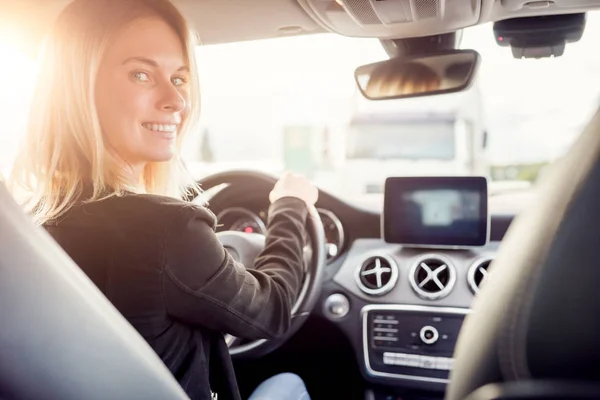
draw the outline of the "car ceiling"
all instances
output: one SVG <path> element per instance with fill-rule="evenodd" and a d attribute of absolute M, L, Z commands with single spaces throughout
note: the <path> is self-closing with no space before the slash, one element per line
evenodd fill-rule
<path fill-rule="evenodd" d="M 172 0 L 197 29 L 204 45 L 333 31 L 348 36 L 391 38 L 401 38 L 431 35 L 450 32 L 473 25 L 510 18 L 540 15 L 575 13 L 600 8 L 600 0 L 564 0 L 542 1 L 520 0 L 252 0 Z M 58 13 L 71 0 L 0 0 L 1 30 L 11 27 L 16 29 L 22 46 L 36 47 Z M 357 13 L 373 14 L 372 7 L 390 6 L 397 11 L 399 6 L 413 16 L 425 7 L 433 5 L 439 11 L 434 18 L 416 18 L 406 23 L 392 23 L 380 22 L 387 18 L 379 7 L 376 22 L 366 23 Z M 338 23 L 332 23 L 324 11 L 339 8 L 337 16 Z"/>

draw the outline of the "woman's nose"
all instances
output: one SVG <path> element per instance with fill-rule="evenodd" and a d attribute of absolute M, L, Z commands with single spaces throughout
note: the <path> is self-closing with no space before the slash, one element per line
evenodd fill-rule
<path fill-rule="evenodd" d="M 170 84 L 166 84 L 162 91 L 163 92 L 159 103 L 159 109 L 164 111 L 175 112 L 179 112 L 186 107 L 186 98 L 182 94 L 176 87 L 169 83 Z"/>

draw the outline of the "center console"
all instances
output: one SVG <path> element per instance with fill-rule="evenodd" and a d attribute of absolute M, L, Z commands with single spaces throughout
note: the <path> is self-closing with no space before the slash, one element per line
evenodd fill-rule
<path fill-rule="evenodd" d="M 463 319 L 470 310 L 459 308 L 420 306 L 415 305 L 367 305 L 362 310 L 363 336 L 363 345 L 366 371 L 373 376 L 428 382 L 446 383 L 453 364 L 453 352 Z"/>
<path fill-rule="evenodd" d="M 378 239 L 355 239 L 333 281 L 344 291 L 334 293 L 327 298 L 325 313 L 331 321 L 338 321 L 360 353 L 361 372 L 368 383 L 367 391 L 374 400 L 419 399 L 442 399 L 454 363 L 453 354 L 464 319 L 469 313 L 473 298 L 487 277 L 487 270 L 499 243 L 490 243 L 490 219 L 488 211 L 487 179 L 481 177 L 398 177 L 387 179 L 385 184 L 384 209 L 381 218 L 382 237 Z M 344 293 L 349 293 L 354 297 L 346 298 Z M 360 319 L 360 330 L 355 324 Z"/>

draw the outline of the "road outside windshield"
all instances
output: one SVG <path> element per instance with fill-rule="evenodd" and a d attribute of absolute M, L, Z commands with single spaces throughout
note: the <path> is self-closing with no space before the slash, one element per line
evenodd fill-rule
<path fill-rule="evenodd" d="M 349 38 L 328 34 L 199 47 L 197 51 L 202 87 L 202 107 L 201 128 L 188 141 L 184 153 L 186 164 L 197 177 L 228 169 L 252 169 L 277 174 L 286 169 L 306 174 L 321 187 L 350 201 L 380 200 L 384 179 L 389 176 L 422 175 L 486 175 L 497 190 L 522 189 L 537 180 L 547 166 L 565 153 L 598 106 L 600 91 L 600 53 L 597 49 L 600 32 L 600 13 L 588 13 L 588 23 L 582 41 L 566 46 L 564 56 L 555 59 L 514 60 L 509 48 L 499 48 L 494 41 L 491 24 L 465 29 L 461 47 L 475 49 L 482 55 L 482 63 L 476 83 L 468 92 L 419 99 L 370 102 L 362 98 L 355 87 L 353 72 L 357 66 L 388 58 L 377 40 Z M 0 101 L 3 125 L 0 135 L 0 169 L 5 172 L 9 169 L 27 116 L 27 107 L 37 68 L 35 62 L 5 40 L 0 42 L 0 51 L 5 61 L 0 78 Z"/>

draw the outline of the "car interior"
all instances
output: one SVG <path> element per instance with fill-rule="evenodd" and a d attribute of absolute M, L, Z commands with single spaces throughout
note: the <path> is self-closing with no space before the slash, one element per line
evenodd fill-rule
<path fill-rule="evenodd" d="M 600 206 L 600 109 L 566 152 L 536 183 L 531 202 L 508 213 L 494 206 L 489 180 L 481 176 L 390 176 L 377 182 L 382 187 L 378 208 L 363 207 L 334 192 L 319 186 L 319 199 L 308 221 L 307 269 L 303 289 L 294 308 L 292 329 L 281 339 L 249 341 L 227 336 L 242 397 L 247 397 L 260 382 L 280 372 L 294 372 L 303 378 L 312 399 L 414 400 L 600 399 L 600 304 L 596 291 L 600 285 Z M 586 32 L 586 15 L 600 8 L 600 0 L 345 0 L 172 0 L 197 30 L 204 46 L 328 33 L 341 36 L 378 39 L 389 59 L 374 64 L 356 65 L 355 83 L 361 94 L 375 103 L 461 92 L 469 88 L 486 59 L 473 49 L 458 49 L 462 29 L 492 23 L 490 35 L 516 59 L 561 58 Z M 34 226 L 0 180 L 0 399 L 186 399 L 186 394 L 147 343 L 42 228 Z M 277 177 L 268 173 L 240 168 L 198 177 L 204 193 L 190 202 L 208 202 L 219 221 L 217 232 L 224 246 L 248 267 L 261 248 L 271 190 Z M 12 43 L 32 55 L 67 0 L 24 0 L 0 3 L 0 9 L 17 33 Z M 428 66 L 446 77 L 438 88 L 383 93 L 367 89 L 379 66 L 393 64 L 393 72 L 410 63 Z M 544 90 L 553 91 L 553 81 Z"/>

